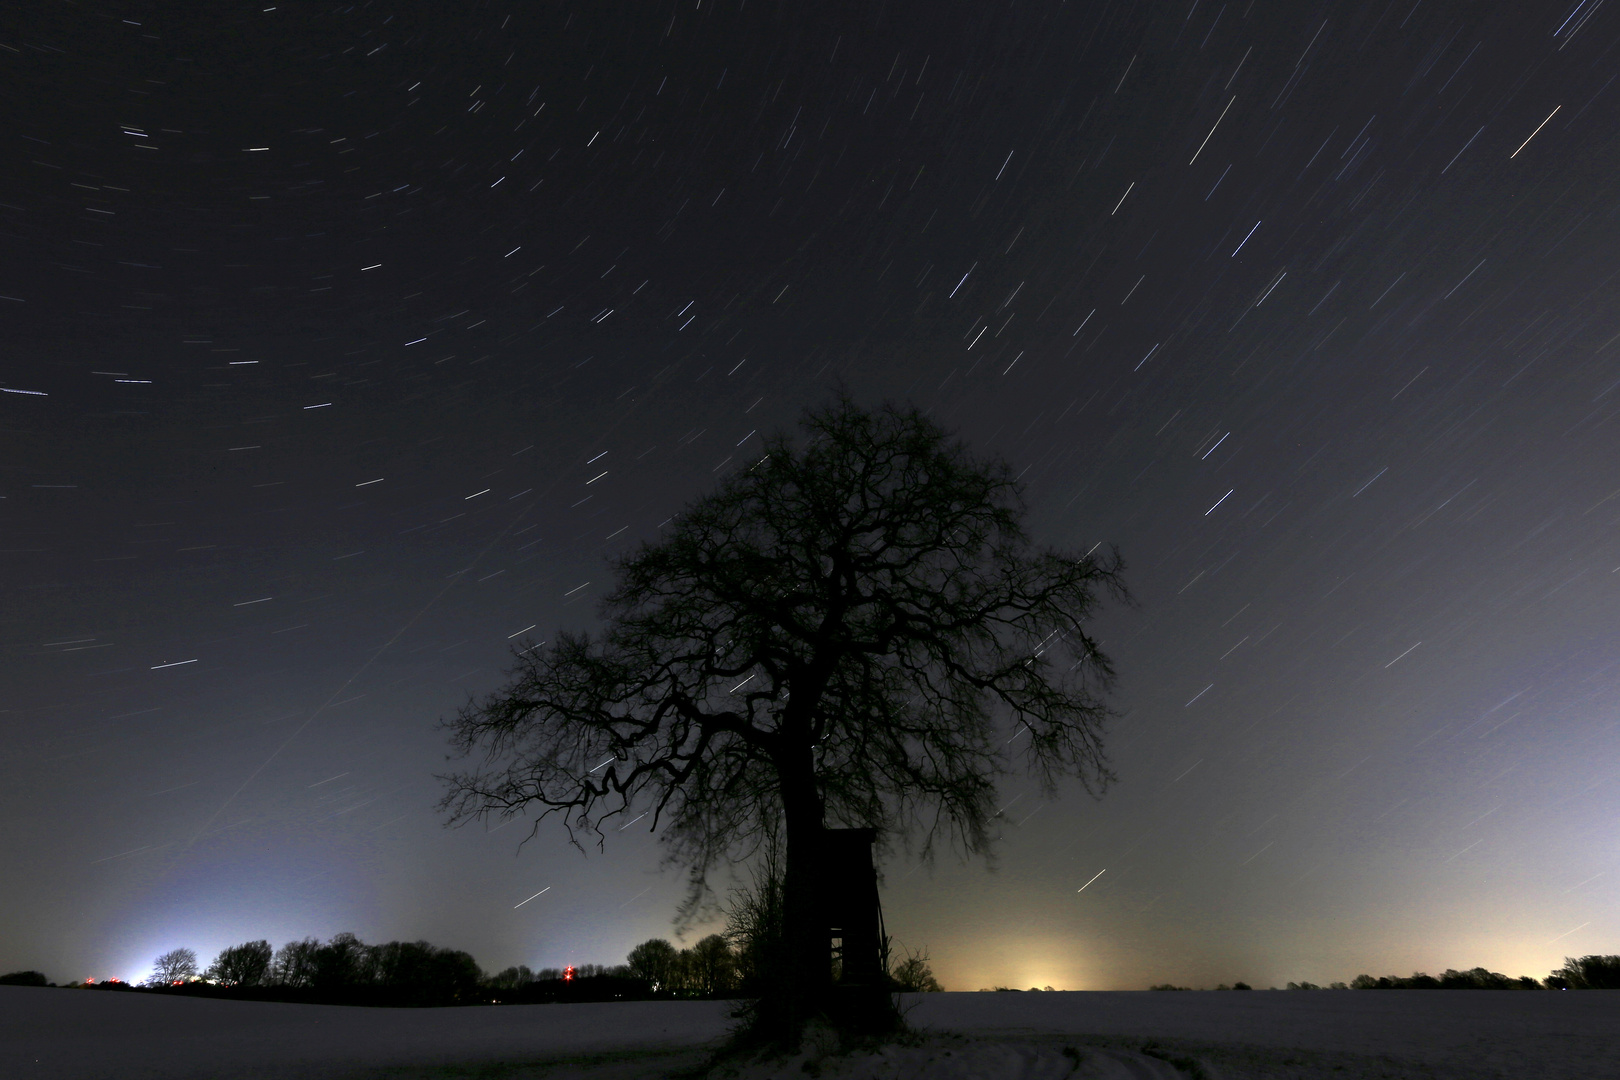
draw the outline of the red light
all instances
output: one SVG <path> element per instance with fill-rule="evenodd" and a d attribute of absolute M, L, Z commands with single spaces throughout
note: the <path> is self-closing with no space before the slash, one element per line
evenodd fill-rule
<path fill-rule="evenodd" d="M 575 967 L 571 965 L 565 968 L 564 975 L 564 981 L 572 981 L 575 976 Z"/>

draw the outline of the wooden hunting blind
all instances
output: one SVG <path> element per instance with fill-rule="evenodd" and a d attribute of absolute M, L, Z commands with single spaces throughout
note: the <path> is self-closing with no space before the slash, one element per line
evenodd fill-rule
<path fill-rule="evenodd" d="M 883 983 L 885 974 L 885 937 L 872 848 L 877 834 L 872 828 L 824 829 L 819 885 L 821 916 L 832 957 L 841 961 L 841 985 L 875 987 Z"/>

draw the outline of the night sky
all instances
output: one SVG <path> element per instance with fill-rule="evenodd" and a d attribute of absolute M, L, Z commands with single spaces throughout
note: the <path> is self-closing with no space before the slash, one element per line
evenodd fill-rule
<path fill-rule="evenodd" d="M 445 830 L 435 808 L 448 744 L 437 720 L 502 681 L 512 641 L 593 626 L 611 555 L 631 550 L 841 385 L 863 403 L 910 402 L 1022 475 L 1036 539 L 1072 549 L 1117 542 L 1138 607 L 1108 609 L 1096 629 L 1121 672 L 1107 744 L 1120 781 L 1100 800 L 1009 782 L 999 863 L 885 864 L 885 922 L 903 945 L 926 948 L 946 988 L 1268 984 L 1476 966 L 1540 977 L 1567 956 L 1620 950 L 1620 541 L 1620 86 L 1620 4 L 1257 0 L 866 4 L 747 2 L 125 6 L 46 1 L 12 7 L 0 29 L 0 422 L 4 423 L 0 830 L 0 969 L 140 980 L 159 951 L 353 931 L 367 942 L 419 938 L 472 952 L 485 968 L 612 962 L 669 926 L 683 883 L 642 821 L 582 857 L 555 822 Z"/>

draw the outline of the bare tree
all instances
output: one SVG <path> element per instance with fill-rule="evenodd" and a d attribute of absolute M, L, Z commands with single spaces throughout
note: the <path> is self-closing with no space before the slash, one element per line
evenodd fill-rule
<path fill-rule="evenodd" d="M 276 952 L 272 967 L 272 981 L 277 985 L 293 988 L 306 988 L 314 986 L 317 967 L 317 955 L 321 947 L 320 942 L 312 937 L 298 941 L 287 942 Z"/>
<path fill-rule="evenodd" d="M 267 940 L 260 940 L 226 948 L 221 951 L 205 973 L 208 978 L 229 985 L 253 986 L 264 982 L 269 972 L 273 954 L 272 948 Z"/>
<path fill-rule="evenodd" d="M 751 869 L 752 885 L 734 887 L 725 908 L 725 936 L 734 949 L 741 988 L 745 994 L 758 994 L 765 984 L 769 972 L 783 967 L 781 956 L 785 941 L 783 891 L 782 843 L 777 835 L 771 834 Z"/>
<path fill-rule="evenodd" d="M 151 986 L 165 986 L 195 978 L 198 974 L 197 958 L 195 952 L 188 948 L 176 948 L 158 957 L 154 962 L 153 970 L 147 981 Z"/>
<path fill-rule="evenodd" d="M 460 757 L 481 753 L 481 766 L 447 776 L 442 806 L 452 823 L 483 815 L 510 817 L 533 805 L 560 815 L 577 847 L 576 828 L 604 839 L 603 821 L 649 804 L 669 862 L 688 868 L 690 887 L 679 918 L 688 921 L 713 896 L 705 875 L 719 863 L 749 857 L 779 820 L 785 828 L 785 963 L 769 1022 L 782 1042 L 795 1043 L 805 1020 L 832 1001 L 826 939 L 818 924 L 818 878 L 823 830 L 830 825 L 876 828 L 881 836 L 922 834 L 924 859 L 942 836 L 964 854 L 989 852 L 998 778 L 1007 772 L 1006 746 L 1015 742 L 1045 793 L 1054 795 L 1060 775 L 1077 775 L 1089 792 L 1111 780 L 1101 742 L 1112 666 L 1085 628 L 1104 591 L 1124 600 L 1119 555 L 1036 549 L 1024 531 L 1021 487 L 1004 462 L 981 462 L 915 409 L 862 410 L 845 397 L 803 420 L 809 444 L 797 449 L 784 434 L 767 439 L 764 457 L 688 507 L 663 540 L 616 561 L 617 585 L 602 603 L 603 634 L 559 633 L 551 647 L 519 646 L 508 686 L 466 706 L 446 725 Z"/>
<path fill-rule="evenodd" d="M 925 951 L 908 951 L 907 956 L 896 965 L 889 975 L 898 989 L 907 992 L 942 992 L 943 987 L 934 975 L 929 964 L 929 957 Z"/>
<path fill-rule="evenodd" d="M 534 981 L 534 973 L 525 965 L 517 965 L 505 969 L 489 978 L 488 983 L 492 988 L 509 991 L 520 989 Z"/>

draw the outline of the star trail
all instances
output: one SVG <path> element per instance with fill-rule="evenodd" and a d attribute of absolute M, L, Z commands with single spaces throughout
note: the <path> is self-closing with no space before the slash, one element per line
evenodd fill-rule
<path fill-rule="evenodd" d="M 355 931 L 363 940 L 421 939 L 472 952 L 486 968 L 613 962 L 668 926 L 683 885 L 643 821 L 582 858 L 558 828 L 443 830 L 433 809 L 446 747 L 437 719 L 500 683 L 513 645 L 592 625 L 613 555 L 655 540 L 687 501 L 759 459 L 761 439 L 835 393 L 915 404 L 1020 475 L 1037 539 L 1072 550 L 1118 543 L 1138 605 L 1104 611 L 1096 628 L 1121 675 L 1106 745 L 1119 781 L 1100 801 L 1007 785 L 998 863 L 918 867 L 899 847 L 883 869 L 885 923 L 954 990 L 997 984 L 1136 990 L 1155 982 L 1269 984 L 1476 965 L 1540 977 L 1567 955 L 1616 951 L 1620 750 L 1619 234 L 1620 7 L 1391 0 L 814 4 L 753 0 L 586 4 L 113 5 L 49 2 L 0 24 L 0 387 L 4 677 L 0 968 L 139 979 L 158 952 Z"/>

